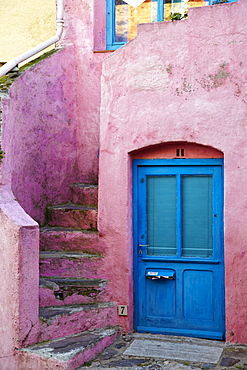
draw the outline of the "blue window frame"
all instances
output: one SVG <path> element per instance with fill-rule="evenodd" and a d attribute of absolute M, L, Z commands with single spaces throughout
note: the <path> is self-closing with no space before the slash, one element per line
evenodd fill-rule
<path fill-rule="evenodd" d="M 224 2 L 228 3 L 238 1 L 236 0 L 189 0 L 187 1 L 181 0 L 111 0 L 106 0 L 107 21 L 106 22 L 106 50 L 114 50 L 120 47 L 137 35 L 137 24 L 165 21 L 171 20 L 169 15 L 176 13 L 180 13 L 182 17 L 186 14 L 188 8 L 193 7 L 198 7 L 208 5 L 220 4 Z"/>

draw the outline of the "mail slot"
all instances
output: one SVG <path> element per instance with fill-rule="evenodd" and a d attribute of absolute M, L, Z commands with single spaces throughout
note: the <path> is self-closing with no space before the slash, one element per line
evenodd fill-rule
<path fill-rule="evenodd" d="M 174 270 L 162 269 L 147 269 L 146 272 L 146 277 L 152 279 L 152 280 L 159 279 L 175 279 L 175 272 Z"/>

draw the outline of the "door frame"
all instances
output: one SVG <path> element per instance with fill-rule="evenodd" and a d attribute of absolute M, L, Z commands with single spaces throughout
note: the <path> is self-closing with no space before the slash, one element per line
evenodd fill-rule
<path fill-rule="evenodd" d="M 225 339 L 225 299 L 225 284 L 224 261 L 224 158 L 190 158 L 192 159 L 184 158 L 175 158 L 173 159 L 132 159 L 132 196 L 133 204 L 132 202 L 133 218 L 133 290 L 133 295 L 134 311 L 133 309 L 134 318 L 133 322 L 135 331 L 137 331 L 137 321 L 139 308 L 137 302 L 139 298 L 138 294 L 138 278 L 137 280 L 139 262 L 140 258 L 138 252 L 139 248 L 138 239 L 138 183 L 138 168 L 144 166 L 156 166 L 158 167 L 169 166 L 173 167 L 178 166 L 221 166 L 222 185 L 219 191 L 219 196 L 221 204 L 222 213 L 220 231 L 221 229 L 220 238 L 221 242 L 223 271 L 222 275 L 223 291 L 222 314 L 223 312 L 224 334 L 222 340 Z M 175 332 L 174 335 L 180 335 Z M 188 334 L 180 334 L 184 335 Z"/>

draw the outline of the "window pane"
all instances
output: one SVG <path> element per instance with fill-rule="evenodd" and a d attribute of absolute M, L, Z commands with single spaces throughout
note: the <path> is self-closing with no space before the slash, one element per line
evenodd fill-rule
<path fill-rule="evenodd" d="M 182 240 L 183 244 L 182 249 L 182 255 L 188 257 L 208 257 L 212 256 L 212 176 L 184 176 L 182 179 L 182 218 L 183 236 Z"/>
<path fill-rule="evenodd" d="M 209 1 L 199 0 L 179 1 L 181 0 L 164 0 L 164 20 L 166 21 L 170 21 L 170 15 L 174 13 L 178 13 L 182 14 L 187 13 L 188 9 L 188 8 L 195 7 L 201 7 L 205 5 L 209 5 Z"/>
<path fill-rule="evenodd" d="M 114 42 L 126 42 L 133 38 L 137 35 L 137 24 L 144 23 L 148 23 L 157 21 L 158 13 L 158 0 L 145 0 L 138 6 L 136 8 L 127 3 L 129 1 L 131 4 L 131 0 L 125 0 L 127 1 L 119 0 L 115 0 L 115 38 Z"/>
<path fill-rule="evenodd" d="M 167 256 L 176 255 L 176 176 L 164 176 L 160 177 L 154 176 L 148 176 L 147 179 L 147 243 L 150 247 L 147 247 L 147 255 L 160 255 Z"/>

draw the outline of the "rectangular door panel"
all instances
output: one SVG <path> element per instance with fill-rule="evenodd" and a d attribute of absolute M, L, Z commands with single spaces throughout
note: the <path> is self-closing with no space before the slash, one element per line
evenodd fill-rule
<path fill-rule="evenodd" d="M 214 279 L 214 275 L 213 271 L 207 271 L 187 269 L 183 273 L 183 310 L 185 319 L 196 320 L 207 320 L 212 322 L 214 319 L 214 297 L 213 293 Z"/>
<path fill-rule="evenodd" d="M 175 296 L 176 290 L 175 279 L 170 279 L 167 274 L 165 270 L 161 270 L 161 274 L 157 275 L 150 276 L 146 276 L 145 292 L 146 298 L 146 305 L 147 309 L 146 313 L 150 321 L 152 317 L 153 318 L 162 317 L 166 319 L 170 319 L 175 317 L 175 303 L 176 305 Z M 154 269 L 154 272 L 157 272 L 157 269 Z"/>

